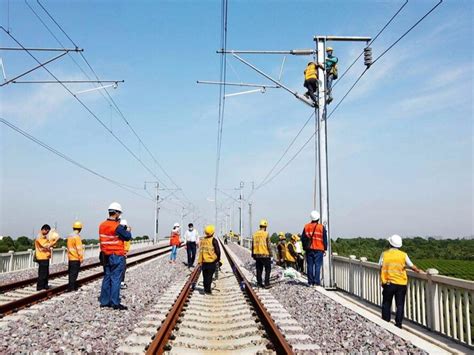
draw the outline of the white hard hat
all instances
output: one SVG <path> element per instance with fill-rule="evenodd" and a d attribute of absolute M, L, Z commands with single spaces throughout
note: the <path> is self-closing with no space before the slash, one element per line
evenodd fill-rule
<path fill-rule="evenodd" d="M 122 212 L 122 208 L 120 204 L 117 202 L 113 202 L 109 205 L 108 209 L 109 211 L 112 210 L 120 212 Z"/>
<path fill-rule="evenodd" d="M 396 248 L 400 248 L 402 245 L 402 238 L 398 235 L 394 234 L 396 235 L 392 235 L 388 240 L 391 245 Z"/>
<path fill-rule="evenodd" d="M 315 221 L 320 219 L 320 215 L 318 211 L 314 210 L 311 213 L 311 220 L 314 221 Z"/>
<path fill-rule="evenodd" d="M 120 221 L 120 225 L 127 226 L 128 224 L 126 219 L 121 219 Z"/>
<path fill-rule="evenodd" d="M 175 223 L 173 227 L 173 228 L 180 227 L 179 223 Z"/>

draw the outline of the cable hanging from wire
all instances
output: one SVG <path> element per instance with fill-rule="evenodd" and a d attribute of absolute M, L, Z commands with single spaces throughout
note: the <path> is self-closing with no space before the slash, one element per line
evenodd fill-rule
<path fill-rule="evenodd" d="M 338 103 L 334 108 L 329 114 L 326 119 L 330 118 L 354 88 L 361 79 L 372 66 L 382 57 L 387 53 L 402 39 L 410 32 L 429 15 L 444 1 L 441 0 L 423 16 L 394 42 L 373 61 L 371 67 L 367 68 L 362 72 L 349 89 Z M 282 168 L 263 185 L 261 187 L 267 184 L 279 175 L 285 168 L 289 166 L 292 161 L 299 155 L 317 133 L 316 130 L 309 138 L 293 156 L 287 162 Z"/>
<path fill-rule="evenodd" d="M 148 200 L 153 201 L 153 200 L 132 190 L 140 190 L 143 188 L 136 187 L 126 184 L 117 181 L 102 174 L 101 174 L 94 170 L 87 167 L 47 144 L 30 134 L 20 128 L 4 118 L 0 117 L 0 122 L 35 143 L 63 159 L 76 166 L 98 177 L 123 189 L 138 196 Z"/>

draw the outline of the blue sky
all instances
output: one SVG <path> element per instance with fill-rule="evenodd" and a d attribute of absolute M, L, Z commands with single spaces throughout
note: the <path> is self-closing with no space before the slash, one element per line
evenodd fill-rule
<path fill-rule="evenodd" d="M 369 70 L 328 123 L 332 237 L 414 235 L 468 236 L 473 233 L 473 166 L 472 5 L 470 1 L 445 1 L 440 7 Z M 73 1 L 43 1 L 45 5 L 76 42 L 101 78 L 126 81 L 110 94 L 151 151 L 193 203 L 198 224 L 212 221 L 217 121 L 218 86 L 197 85 L 195 80 L 219 80 L 220 10 L 220 1 Z M 150 234 L 153 223 L 153 203 L 119 188 L 69 164 L 2 125 L 0 129 L 0 235 L 29 235 L 44 223 L 57 224 L 64 235 L 76 217 L 85 222 L 84 236 L 95 237 L 98 223 L 105 217 L 107 205 L 114 200 L 122 203 L 126 217 L 137 235 Z M 114 179 L 139 188 L 154 178 L 122 147 L 61 86 L 41 84 L 28 85 L 12 84 L 0 89 L 0 115 L 84 165 Z M 230 0 L 228 14 L 228 48 L 280 50 L 311 48 L 315 34 L 374 36 L 404 1 L 234 1 Z M 252 180 L 258 185 L 312 112 L 282 89 L 227 98 L 219 186 L 234 197 L 240 181 L 245 181 L 245 196 L 249 196 Z M 299 232 L 312 210 L 312 190 L 314 175 L 312 143 L 275 179 L 252 195 L 254 227 L 260 218 L 268 218 L 271 231 Z M 23 1 L 9 1 L 0 0 L 0 21 L 25 46 L 59 47 Z M 96 91 L 78 96 L 154 171 L 167 186 L 172 186 L 110 105 Z M 437 2 L 411 1 L 372 47 L 376 57 Z M 282 79 L 289 87 L 302 92 L 302 72 L 309 57 L 287 57 Z M 0 52 L 9 78 L 35 65 L 25 52 Z M 160 233 L 167 232 L 175 221 L 180 222 L 181 201 L 170 199 L 161 206 Z M 228 80 L 260 83 L 266 80 L 229 56 Z M 47 67 L 62 80 L 86 78 L 67 56 Z M 359 44 L 334 43 L 342 73 L 363 47 Z M 245 56 L 249 61 L 277 77 L 283 56 Z M 364 68 L 361 60 L 334 89 L 334 106 Z M 28 1 L 66 46 L 72 45 L 48 19 L 35 1 Z M 312 133 L 309 124 L 287 157 L 292 156 Z M 30 80 L 53 79 L 42 69 L 24 78 Z M 229 214 L 232 200 L 220 194 L 219 202 Z M 0 33 L 1 46 L 15 46 L 5 33 Z M 238 227 L 237 211 L 234 203 L 234 230 Z M 87 70 L 86 65 L 76 53 L 71 55 Z M 43 60 L 53 56 L 49 53 L 35 53 Z M 91 87 L 69 85 L 74 92 Z M 249 227 L 245 209 L 245 231 Z M 229 88 L 228 93 L 242 90 Z"/>

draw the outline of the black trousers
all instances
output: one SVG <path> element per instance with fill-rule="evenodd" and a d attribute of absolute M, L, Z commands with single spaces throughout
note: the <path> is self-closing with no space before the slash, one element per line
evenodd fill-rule
<path fill-rule="evenodd" d="M 256 268 L 257 284 L 260 286 L 264 286 L 262 285 L 268 286 L 270 283 L 271 263 L 271 259 L 268 257 L 265 257 L 261 258 L 256 258 Z M 265 269 L 265 276 L 264 278 L 265 280 L 263 285 L 262 281 L 262 277 L 263 269 Z"/>
<path fill-rule="evenodd" d="M 38 260 L 38 273 L 37 286 L 37 290 L 47 289 L 48 285 L 49 271 L 49 259 L 47 260 Z"/>
<path fill-rule="evenodd" d="M 297 270 L 301 272 L 305 271 L 304 270 L 304 256 L 300 254 L 298 254 L 297 261 Z"/>
<path fill-rule="evenodd" d="M 319 94 L 319 89 L 318 80 L 316 79 L 309 79 L 304 81 L 304 87 L 306 87 L 308 91 L 308 93 L 312 100 L 316 103 L 318 103 L 318 99 L 317 97 Z"/>
<path fill-rule="evenodd" d="M 124 282 L 125 281 L 125 277 L 126 269 L 127 268 L 126 265 L 126 258 L 127 258 L 125 255 L 125 260 L 124 269 L 122 273 L 121 280 L 121 282 Z"/>
<path fill-rule="evenodd" d="M 382 294 L 383 296 L 382 305 L 382 319 L 386 321 L 390 322 L 391 316 L 391 308 L 393 297 L 395 297 L 396 309 L 395 323 L 399 327 L 401 327 L 404 315 L 404 306 L 407 289 L 406 285 L 387 284 L 383 286 L 383 290 Z"/>
<path fill-rule="evenodd" d="M 187 242 L 186 245 L 187 253 L 188 267 L 189 267 L 193 266 L 195 259 L 196 255 L 196 251 L 197 245 L 196 247 L 196 242 Z"/>
<path fill-rule="evenodd" d="M 208 293 L 211 293 L 211 287 L 212 283 L 213 275 L 216 270 L 216 262 L 211 262 L 213 263 L 202 263 L 202 268 L 201 268 L 203 276 L 204 291 Z"/>
<path fill-rule="evenodd" d="M 68 277 L 69 275 L 68 291 L 74 291 L 78 289 L 77 280 L 80 268 L 80 261 L 69 261 L 68 266 Z"/>

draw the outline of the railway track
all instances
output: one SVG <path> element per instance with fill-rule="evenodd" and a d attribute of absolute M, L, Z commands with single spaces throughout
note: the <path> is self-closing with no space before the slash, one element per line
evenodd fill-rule
<path fill-rule="evenodd" d="M 242 354 L 292 354 L 293 350 L 285 338 L 249 283 L 239 269 L 225 247 L 221 244 L 224 251 L 222 255 L 223 264 L 213 284 L 213 294 L 209 295 L 203 293 L 201 267 L 196 267 L 186 280 L 178 285 L 173 285 L 154 307 L 155 313 L 146 317 L 125 341 L 118 351 L 122 353 L 171 354 L 202 354 L 206 353 L 217 354 L 235 353 Z"/>
<path fill-rule="evenodd" d="M 51 288 L 47 290 L 36 291 L 36 284 L 37 278 L 32 278 L 0 286 L 0 315 L 1 317 L 32 305 L 55 296 L 66 291 L 68 286 L 68 271 L 62 271 L 50 274 L 49 284 Z M 170 252 L 171 248 L 168 246 L 161 246 L 134 253 L 127 257 L 127 266 L 132 266 L 147 261 L 156 257 Z M 103 266 L 98 262 L 81 267 L 77 283 L 80 285 L 99 279 L 103 276 Z"/>

